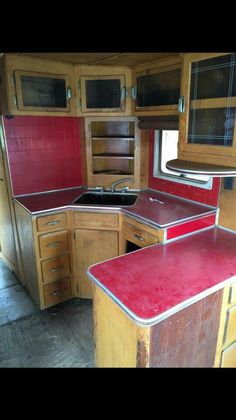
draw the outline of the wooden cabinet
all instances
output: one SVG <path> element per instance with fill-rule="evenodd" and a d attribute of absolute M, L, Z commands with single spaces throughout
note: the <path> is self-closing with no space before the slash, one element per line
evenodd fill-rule
<path fill-rule="evenodd" d="M 147 116 L 158 115 L 179 115 L 178 104 L 180 96 L 181 64 L 181 60 L 180 56 L 162 60 L 157 63 L 153 63 L 149 66 L 143 65 L 136 68 L 133 72 L 133 78 L 134 114 L 142 116 L 147 115 Z"/>
<path fill-rule="evenodd" d="M 217 348 L 215 362 L 215 367 L 236 367 L 236 296 L 235 298 L 236 283 L 232 282 L 230 286 L 225 287 L 223 297 L 220 323 Z"/>
<path fill-rule="evenodd" d="M 76 293 L 79 297 L 88 298 L 93 298 L 91 282 L 90 282 L 86 273 L 89 266 L 96 263 L 118 256 L 123 251 L 120 238 L 122 226 L 122 214 L 96 213 L 92 212 L 88 213 L 82 212 L 74 212 L 74 257 L 75 287 Z"/>
<path fill-rule="evenodd" d="M 0 123 L 0 252 L 2 257 L 8 266 L 18 275 L 18 265 L 16 247 L 14 218 L 14 214 L 12 206 L 12 196 L 10 183 L 6 156 L 4 157 L 5 150 L 2 127 Z"/>
<path fill-rule="evenodd" d="M 163 242 L 164 234 L 163 230 L 159 229 L 155 229 L 143 223 L 128 216 L 125 216 L 125 235 L 124 233 L 126 244 L 126 250 L 129 250 L 128 244 L 134 244 L 141 248 L 147 246 L 152 245 Z"/>
<path fill-rule="evenodd" d="M 41 309 L 54 305 L 72 297 L 72 271 L 71 248 L 71 235 L 68 222 L 68 214 L 65 212 L 57 212 L 41 216 L 32 216 L 22 207 L 15 202 L 15 209 L 20 248 L 23 266 L 23 270 L 24 284 L 35 304 Z"/>
<path fill-rule="evenodd" d="M 78 90 L 79 104 L 78 115 L 84 116 L 89 115 L 109 115 L 113 116 L 124 115 L 131 115 L 131 99 L 130 95 L 131 89 L 131 70 L 127 67 L 92 66 L 75 66 L 75 77 L 78 83 Z"/>
<path fill-rule="evenodd" d="M 2 100 L 2 111 L 4 114 L 21 115 L 59 115 L 64 116 L 76 115 L 76 99 L 75 94 L 73 65 L 71 64 L 56 62 L 49 60 L 17 55 L 18 54 L 5 54 L 2 59 L 1 71 L 2 81 L 2 85 L 1 89 L 4 94 Z"/>
<path fill-rule="evenodd" d="M 96 117 L 85 119 L 86 152 L 87 156 L 87 181 L 89 186 L 97 186 L 99 185 L 110 188 L 111 183 L 119 179 L 130 177 L 134 178 L 136 184 L 132 184 L 132 188 L 143 188 L 147 186 L 148 156 L 148 130 L 139 130 L 137 124 L 137 119 L 134 117 L 127 117 L 123 118 L 117 117 L 106 118 Z"/>
<path fill-rule="evenodd" d="M 184 55 L 181 86 L 182 110 L 180 117 L 179 146 L 179 158 L 183 160 L 236 167 L 236 134 L 235 127 L 236 105 L 236 67 L 235 54 L 225 53 L 190 53 Z"/>
<path fill-rule="evenodd" d="M 101 367 L 212 367 L 214 363 L 222 292 L 220 291 L 214 293 L 150 326 L 139 325 L 126 313 L 102 290 L 94 284 L 94 295 L 93 310 L 96 366 Z"/>

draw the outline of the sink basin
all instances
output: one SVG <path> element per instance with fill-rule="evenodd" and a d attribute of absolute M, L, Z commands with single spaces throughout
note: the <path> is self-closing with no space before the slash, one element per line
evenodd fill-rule
<path fill-rule="evenodd" d="M 72 203 L 76 204 L 101 205 L 124 206 L 129 206 L 135 204 L 136 201 L 138 197 L 138 195 L 136 194 L 120 193 L 98 192 L 88 192 L 84 193 Z"/>

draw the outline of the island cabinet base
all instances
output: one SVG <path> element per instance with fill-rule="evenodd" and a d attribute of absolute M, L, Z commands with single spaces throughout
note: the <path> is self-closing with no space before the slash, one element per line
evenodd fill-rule
<path fill-rule="evenodd" d="M 222 290 L 214 293 L 183 309 L 154 325 L 149 327 L 143 327 L 136 324 L 100 289 L 94 286 L 94 328 L 96 355 L 96 367 L 213 367 L 215 358 L 222 300 Z"/>

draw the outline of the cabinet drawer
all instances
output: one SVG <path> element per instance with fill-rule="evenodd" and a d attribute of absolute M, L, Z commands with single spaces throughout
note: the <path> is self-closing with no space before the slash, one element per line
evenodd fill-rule
<path fill-rule="evenodd" d="M 159 242 L 159 237 L 152 234 L 129 223 L 126 223 L 125 230 L 125 239 L 141 247 L 143 247 L 154 244 Z"/>
<path fill-rule="evenodd" d="M 54 305 L 61 302 L 65 300 L 71 296 L 71 289 L 70 278 L 65 278 L 46 285 L 43 287 L 44 299 L 45 306 Z"/>
<path fill-rule="evenodd" d="M 46 231 L 53 230 L 56 228 L 62 228 L 66 227 L 66 222 L 67 224 L 66 217 L 66 213 L 58 213 L 60 214 L 56 214 L 40 217 L 37 218 L 37 230 L 41 232 L 42 231 Z"/>
<path fill-rule="evenodd" d="M 236 283 L 235 283 L 231 285 L 229 295 L 229 303 L 232 304 L 236 304 Z"/>
<path fill-rule="evenodd" d="M 48 283 L 59 279 L 67 277 L 70 273 L 70 258 L 68 254 L 67 255 L 63 255 L 55 258 L 50 258 L 52 259 L 42 261 L 42 271 L 43 281 L 44 283 Z"/>
<path fill-rule="evenodd" d="M 119 224 L 119 216 L 118 214 L 102 213 L 104 214 L 98 213 L 92 213 L 74 212 L 74 225 L 79 227 L 96 228 L 117 228 L 118 230 Z"/>
<path fill-rule="evenodd" d="M 221 362 L 220 367 L 236 367 L 236 342 L 230 345 L 230 346 L 223 350 L 221 357 Z"/>
<path fill-rule="evenodd" d="M 235 341 L 236 341 L 236 305 L 235 305 L 228 309 L 226 317 L 225 331 L 224 334 L 224 346 L 227 346 L 231 344 Z"/>
<path fill-rule="evenodd" d="M 41 258 L 44 258 L 56 256 L 68 251 L 68 237 L 66 229 L 65 231 L 61 231 L 55 232 L 49 234 L 41 235 L 39 238 L 39 242 L 40 254 Z"/>

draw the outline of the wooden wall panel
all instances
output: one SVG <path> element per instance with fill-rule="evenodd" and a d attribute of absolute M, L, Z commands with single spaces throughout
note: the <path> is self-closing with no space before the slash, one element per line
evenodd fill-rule
<path fill-rule="evenodd" d="M 219 325 L 222 296 L 222 291 L 219 291 L 201 300 L 168 318 L 156 325 L 152 327 L 151 331 L 150 354 L 150 367 L 212 367 L 214 363 Z"/>

